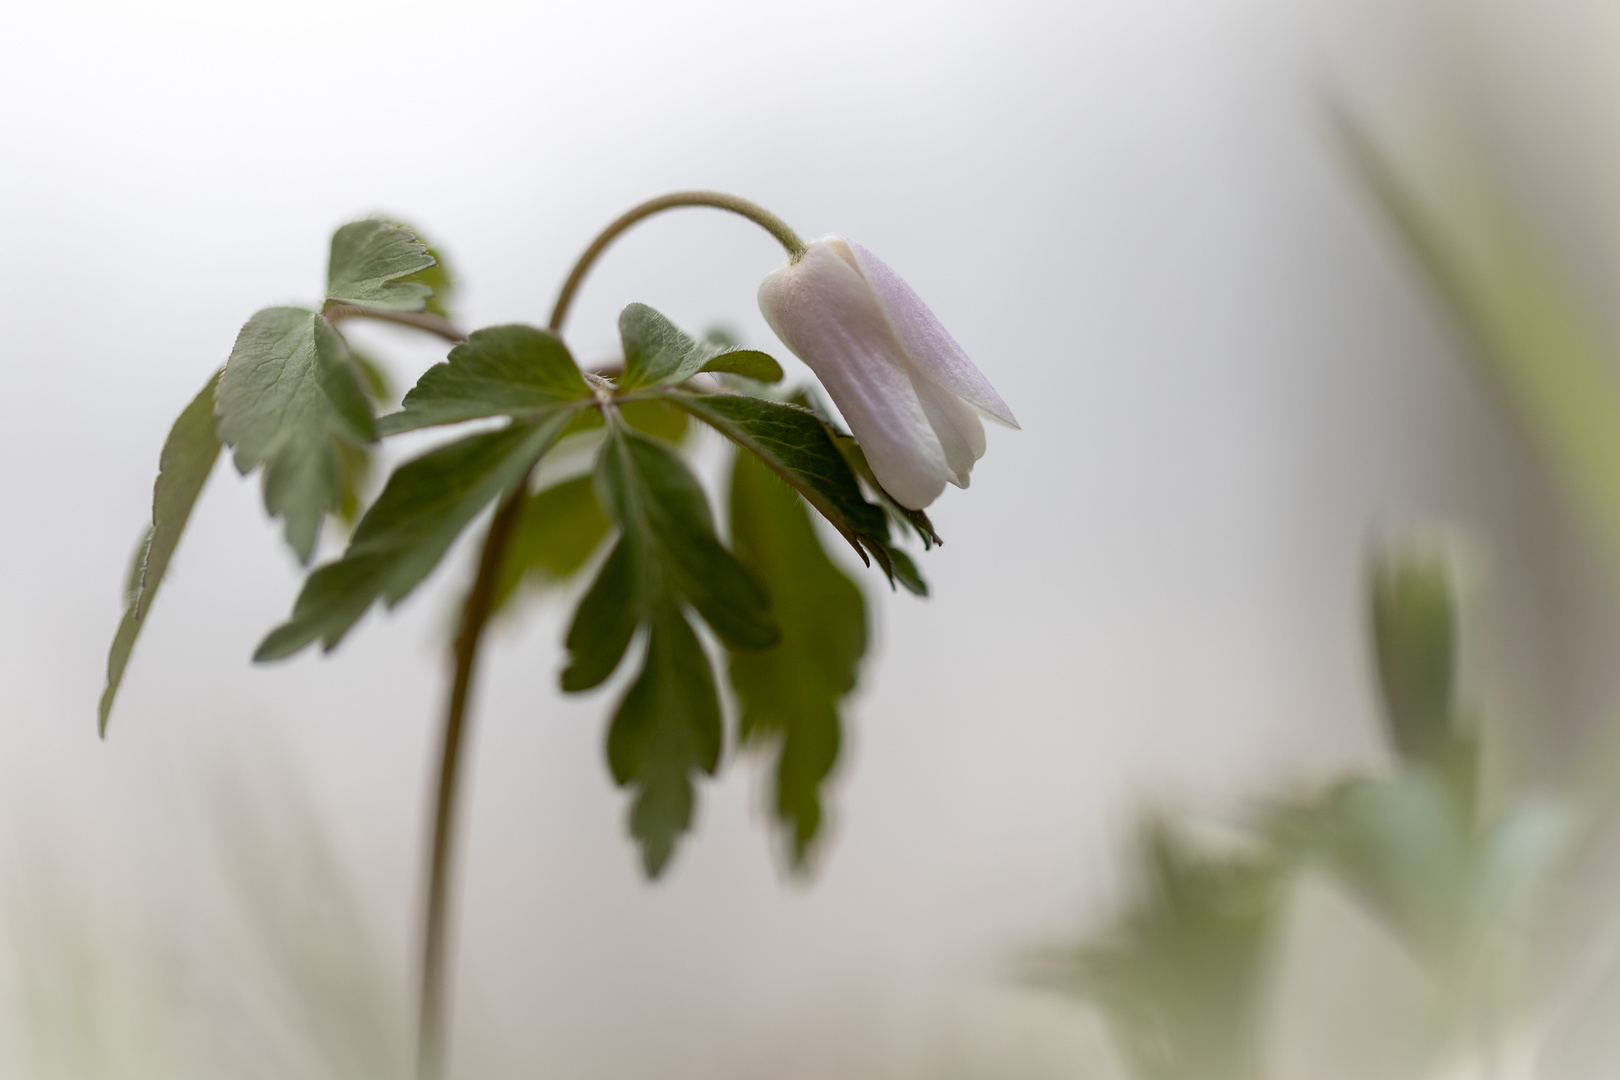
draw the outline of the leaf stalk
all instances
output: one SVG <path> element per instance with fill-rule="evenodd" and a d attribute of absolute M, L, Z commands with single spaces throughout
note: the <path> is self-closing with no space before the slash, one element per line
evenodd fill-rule
<path fill-rule="evenodd" d="M 468 335 L 442 316 L 424 312 L 400 312 L 386 311 L 339 302 L 328 302 L 321 312 L 329 322 L 333 323 L 350 318 L 368 318 L 392 323 L 428 332 L 452 343 L 460 343 L 468 340 Z"/>

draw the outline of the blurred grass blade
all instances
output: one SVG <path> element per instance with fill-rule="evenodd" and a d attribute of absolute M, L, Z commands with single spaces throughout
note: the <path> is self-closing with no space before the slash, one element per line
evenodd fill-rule
<path fill-rule="evenodd" d="M 1616 570 L 1620 572 L 1620 391 L 1608 345 L 1555 264 L 1483 163 L 1459 154 L 1450 163 L 1456 180 L 1441 200 L 1423 198 L 1351 117 L 1339 110 L 1335 122 L 1357 172 L 1434 283 L 1545 458 L 1582 513 L 1597 530 Z"/>

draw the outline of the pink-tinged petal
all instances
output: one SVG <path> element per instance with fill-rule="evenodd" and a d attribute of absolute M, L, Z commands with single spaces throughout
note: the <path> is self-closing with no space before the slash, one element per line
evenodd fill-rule
<path fill-rule="evenodd" d="M 816 241 L 799 261 L 767 275 L 759 290 L 760 310 L 776 335 L 814 371 L 864 451 L 876 477 L 893 498 L 909 509 L 922 509 L 934 501 L 955 474 L 916 393 L 906 357 L 875 294 L 862 275 L 822 241 Z"/>
<path fill-rule="evenodd" d="M 922 300 L 896 273 L 867 249 L 851 241 L 844 241 L 852 252 L 858 269 L 873 287 L 902 347 L 911 358 L 917 371 L 995 419 L 1014 428 L 1020 427 L 1008 406 Z"/>
<path fill-rule="evenodd" d="M 961 488 L 968 488 L 971 469 L 986 450 L 986 441 L 982 423 L 976 410 L 945 388 L 924 378 L 914 376 L 913 385 L 921 404 L 940 443 L 953 476 L 950 482 Z"/>

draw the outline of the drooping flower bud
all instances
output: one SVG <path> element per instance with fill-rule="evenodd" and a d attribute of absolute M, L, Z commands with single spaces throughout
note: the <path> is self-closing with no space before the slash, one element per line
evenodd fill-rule
<path fill-rule="evenodd" d="M 900 505 L 919 510 L 934 502 L 948 481 L 966 489 L 973 465 L 986 451 L 981 413 L 1014 428 L 1019 426 L 1006 404 L 913 290 L 869 251 L 834 234 L 813 241 L 800 260 L 770 273 L 759 288 L 759 306 L 772 331 L 817 375 L 863 449 L 877 479 Z"/>

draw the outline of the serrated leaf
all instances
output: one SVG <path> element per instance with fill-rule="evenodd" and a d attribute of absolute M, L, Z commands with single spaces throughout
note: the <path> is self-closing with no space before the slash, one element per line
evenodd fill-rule
<path fill-rule="evenodd" d="M 546 488 L 528 497 L 508 544 L 504 567 L 496 589 L 494 608 L 500 610 L 525 579 L 542 584 L 563 580 L 578 572 L 606 537 L 612 526 L 595 497 L 591 477 L 586 475 Z"/>
<path fill-rule="evenodd" d="M 241 474 L 262 466 L 266 511 L 285 520 L 286 539 L 302 561 L 309 561 L 325 514 L 339 511 L 343 495 L 343 464 L 338 443 L 364 444 L 373 440 L 372 412 L 342 338 L 322 316 L 305 309 L 280 307 L 260 310 L 243 326 L 221 376 L 217 406 L 221 432 Z"/>
<path fill-rule="evenodd" d="M 441 248 L 424 237 L 421 232 L 405 222 L 391 221 L 392 225 L 409 233 L 424 247 L 433 264 L 411 275 L 404 280 L 427 286 L 431 291 L 422 310 L 448 320 L 453 318 L 453 298 L 455 291 L 455 276 Z"/>
<path fill-rule="evenodd" d="M 882 508 L 867 501 L 852 469 L 819 417 L 803 406 L 738 394 L 698 394 L 669 390 L 662 397 L 691 413 L 758 458 L 797 491 L 842 534 L 864 561 L 874 557 L 892 584 L 898 578 L 909 589 L 926 588 L 909 559 L 890 545 L 888 519 Z M 900 556 L 900 569 L 897 573 L 895 554 Z"/>
<path fill-rule="evenodd" d="M 598 500 L 619 530 L 619 539 L 576 612 L 567 639 L 571 662 L 560 678 L 564 689 L 574 693 L 600 684 L 617 668 L 638 626 L 646 626 L 648 642 L 643 669 L 617 709 L 609 734 L 610 760 L 619 784 L 637 789 L 630 822 L 650 875 L 663 870 L 676 839 L 690 824 L 692 771 L 712 771 L 719 744 L 719 719 L 711 668 L 686 619 L 683 606 L 692 606 L 730 649 L 767 649 L 779 639 L 779 630 L 768 615 L 768 597 L 751 575 L 719 542 L 702 488 L 676 452 L 664 442 L 631 430 L 615 417 L 599 453 L 595 473 Z"/>
<path fill-rule="evenodd" d="M 675 385 L 703 371 L 730 372 L 769 382 L 781 379 L 781 367 L 768 355 L 756 351 L 729 348 L 693 339 L 655 310 L 643 304 L 630 304 L 621 313 L 619 324 L 625 356 L 625 369 L 618 383 L 623 390 L 652 386 Z"/>
<path fill-rule="evenodd" d="M 860 589 L 824 552 L 802 499 L 755 457 L 739 451 L 733 469 L 730 496 L 731 534 L 735 555 L 772 594 L 772 613 L 781 629 L 781 642 L 766 651 L 731 653 L 728 672 L 742 709 L 738 735 L 744 743 L 773 743 L 776 753 L 774 813 L 787 832 L 794 865 L 803 867 L 823 819 L 821 788 L 837 760 L 841 743 L 840 700 L 852 690 L 867 641 L 865 605 Z"/>
<path fill-rule="evenodd" d="M 390 609 L 402 600 L 431 572 L 466 525 L 489 503 L 521 482 L 566 424 L 567 414 L 559 413 L 539 422 L 518 422 L 497 431 L 476 434 L 433 450 L 396 468 L 380 496 L 361 520 L 343 557 L 314 571 L 305 582 L 290 620 L 269 634 L 254 655 L 259 662 L 287 657 L 319 639 L 329 652 L 379 597 Z"/>
<path fill-rule="evenodd" d="M 680 835 L 690 827 L 694 801 L 693 770 L 712 775 L 718 763 L 722 740 L 719 705 L 709 660 L 685 616 L 674 605 L 661 605 L 650 615 L 647 650 L 643 668 L 622 701 L 610 726 L 607 751 L 612 775 L 621 786 L 635 785 L 636 796 L 630 812 L 630 830 L 641 844 L 644 870 L 650 878 L 659 876 L 666 866 Z"/>
<path fill-rule="evenodd" d="M 402 411 L 384 416 L 378 422 L 378 430 L 385 435 L 431 426 L 501 415 L 530 419 L 558 408 L 591 400 L 593 394 L 561 339 L 548 331 L 521 325 L 505 325 L 476 330 L 467 341 L 452 349 L 446 360 L 428 369 L 404 398 Z"/>
<path fill-rule="evenodd" d="M 99 728 L 102 735 L 135 642 L 197 499 L 222 449 L 213 411 L 221 374 L 217 372 L 182 412 L 170 431 L 160 455 L 159 472 L 154 487 L 152 525 L 138 550 L 126 586 L 126 609 L 109 653 L 106 686 L 99 704 Z"/>
<path fill-rule="evenodd" d="M 431 289 L 426 283 L 405 280 L 433 266 L 435 260 L 409 231 L 383 221 L 374 219 L 349 223 L 333 234 L 330 251 L 327 290 L 327 300 L 387 311 L 414 312 L 423 310 Z"/>

